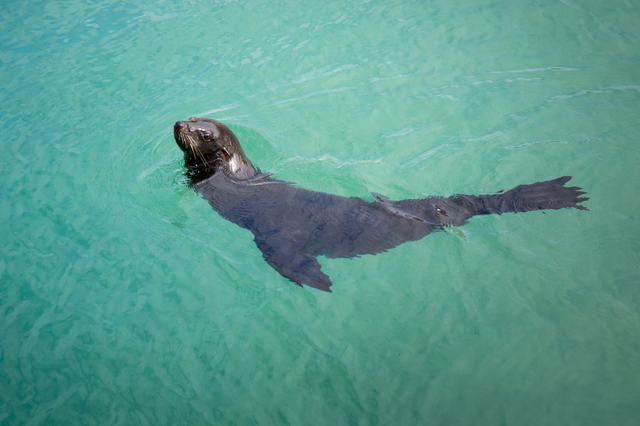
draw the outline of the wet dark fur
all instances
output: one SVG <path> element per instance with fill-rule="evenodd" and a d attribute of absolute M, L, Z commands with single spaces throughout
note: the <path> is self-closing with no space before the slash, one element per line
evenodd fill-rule
<path fill-rule="evenodd" d="M 300 285 L 304 284 L 325 291 L 330 291 L 331 281 L 322 271 L 315 257 L 323 255 L 332 258 L 350 257 L 383 252 L 407 241 L 414 241 L 448 225 L 461 226 L 470 218 L 477 215 L 550 209 L 574 208 L 586 210 L 580 203 L 587 200 L 580 188 L 563 186 L 571 177 L 567 176 L 548 181 L 518 186 L 506 192 L 489 195 L 456 195 L 449 197 L 432 196 L 427 198 L 392 201 L 380 195 L 372 194 L 377 201 L 368 202 L 358 198 L 349 198 L 298 188 L 289 183 L 272 179 L 255 169 L 245 155 L 235 135 L 222 123 L 207 118 L 192 118 L 187 121 L 178 121 L 174 127 L 174 135 L 177 143 L 184 153 L 187 175 L 193 188 L 203 196 L 219 214 L 228 220 L 252 232 L 256 243 L 266 261 L 283 276 Z"/>

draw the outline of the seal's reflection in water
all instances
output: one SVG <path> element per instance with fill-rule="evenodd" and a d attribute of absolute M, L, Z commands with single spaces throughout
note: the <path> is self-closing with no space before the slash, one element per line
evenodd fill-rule
<path fill-rule="evenodd" d="M 408 241 L 414 241 L 446 226 L 461 226 L 472 216 L 549 209 L 574 208 L 586 210 L 580 203 L 587 200 L 580 188 L 563 186 L 571 177 L 567 176 L 548 181 L 518 186 L 506 192 L 488 195 L 456 195 L 449 197 L 432 196 L 422 199 L 412 199 L 393 201 L 379 194 L 372 194 L 377 201 L 368 202 L 358 198 L 349 198 L 297 188 L 290 183 L 273 179 L 255 168 L 247 158 L 235 135 L 222 123 L 206 118 L 191 118 L 187 121 L 177 121 L 174 126 L 174 136 L 184 155 L 190 185 L 207 200 L 221 216 L 253 233 L 255 242 L 268 263 L 283 276 L 300 285 L 304 284 L 328 292 L 332 283 L 315 258 L 322 255 L 332 258 L 353 257 L 358 255 L 380 253 Z"/>

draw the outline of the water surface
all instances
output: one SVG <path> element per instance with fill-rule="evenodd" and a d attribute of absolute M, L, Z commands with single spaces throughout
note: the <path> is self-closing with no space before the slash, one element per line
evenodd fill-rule
<path fill-rule="evenodd" d="M 5 131 L 0 159 L 0 424 L 36 424 L 441 425 L 631 425 L 640 422 L 640 246 L 639 211 L 640 10 L 634 2 L 543 0 L 528 3 L 471 1 L 397 2 L 199 2 L 139 2 L 75 1 L 5 1 L 0 8 L 0 120 Z M 183 183 L 181 154 L 171 136 L 174 121 L 203 115 L 226 122 L 238 135 L 254 165 L 306 188 L 370 200 L 372 190 L 394 199 L 460 193 L 481 194 L 566 175 L 589 193 L 588 211 L 568 210 L 474 218 L 469 223 L 371 257 L 319 261 L 334 283 L 332 295 L 293 285 L 265 263 L 248 232 L 224 220 Z"/>

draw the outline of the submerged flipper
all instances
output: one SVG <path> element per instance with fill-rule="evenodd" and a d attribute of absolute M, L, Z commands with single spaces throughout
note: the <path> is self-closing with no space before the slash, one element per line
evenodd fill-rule
<path fill-rule="evenodd" d="M 283 276 L 301 286 L 303 284 L 327 292 L 331 292 L 330 287 L 332 283 L 328 276 L 321 271 L 321 266 L 314 256 L 297 247 L 296 241 L 289 241 L 277 232 L 267 233 L 255 237 L 254 240 L 257 246 L 261 251 L 266 262 Z"/>

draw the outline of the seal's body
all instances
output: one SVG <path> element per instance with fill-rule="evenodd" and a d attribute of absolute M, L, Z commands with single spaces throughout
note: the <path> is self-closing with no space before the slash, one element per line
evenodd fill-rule
<path fill-rule="evenodd" d="M 485 214 L 567 208 L 587 209 L 579 204 L 589 198 L 579 198 L 582 193 L 577 187 L 563 187 L 570 177 L 566 176 L 554 180 L 519 186 L 507 192 L 483 196 L 457 195 L 448 198 L 436 196 L 419 199 L 392 201 L 378 194 L 372 194 L 377 201 L 368 202 L 358 198 L 349 198 L 297 188 L 290 183 L 272 179 L 255 169 L 245 155 L 235 135 L 220 122 L 203 118 L 192 118 L 188 121 L 179 121 L 173 126 L 176 141 L 185 154 L 185 164 L 190 183 L 211 205 L 224 218 L 252 232 L 256 243 L 266 261 L 283 276 L 300 285 L 304 284 L 325 291 L 330 291 L 331 282 L 328 276 L 321 272 L 316 256 L 323 255 L 332 258 L 351 257 L 382 252 L 408 241 L 414 241 L 446 226 L 461 226 L 472 216 Z"/>

